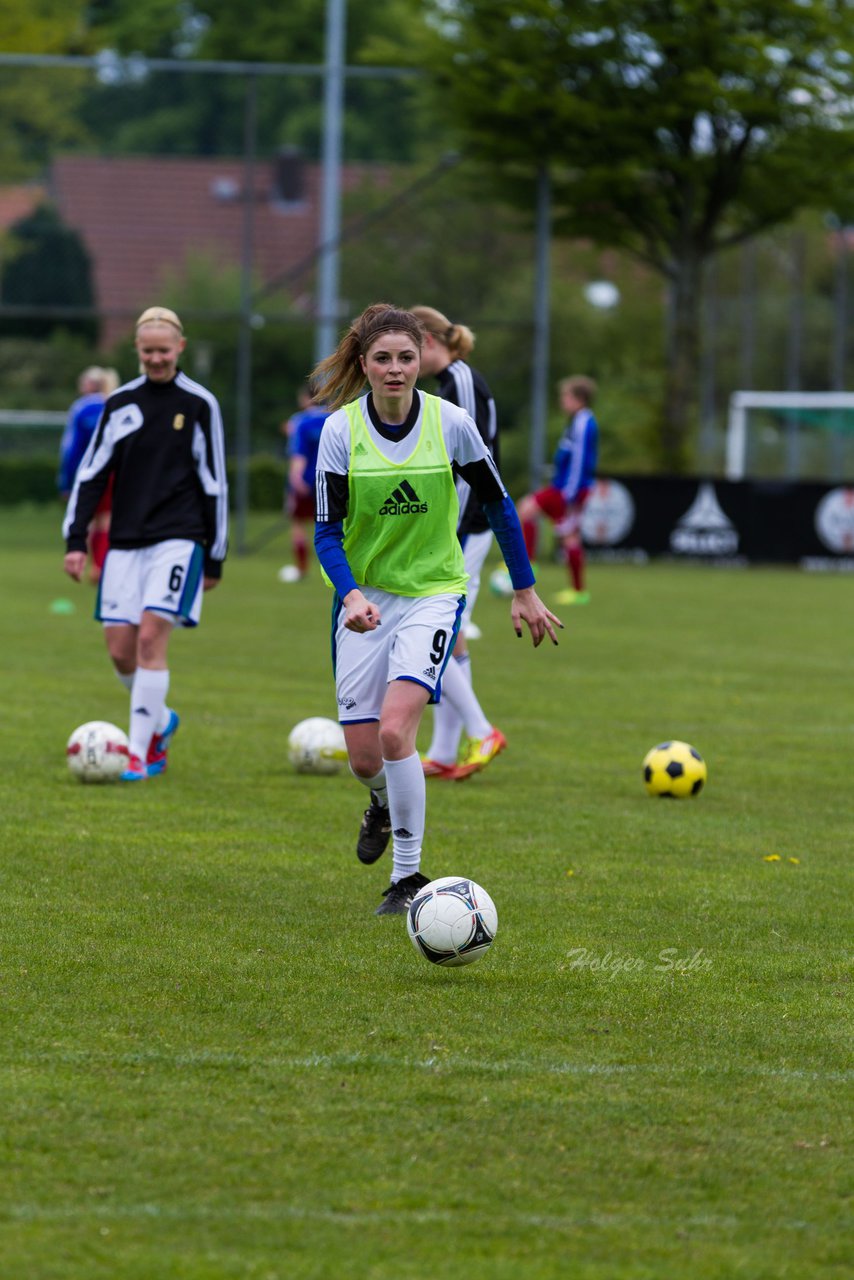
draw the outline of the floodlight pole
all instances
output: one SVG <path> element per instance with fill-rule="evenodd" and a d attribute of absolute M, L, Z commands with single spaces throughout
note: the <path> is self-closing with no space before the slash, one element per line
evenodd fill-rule
<path fill-rule="evenodd" d="M 788 347 L 787 391 L 800 391 L 804 322 L 805 237 L 802 231 L 796 230 L 792 236 L 791 245 L 790 270 L 792 293 Z M 800 470 L 799 422 L 793 415 L 787 424 L 786 455 L 787 477 L 797 480 Z"/>
<path fill-rule="evenodd" d="M 848 314 L 849 308 L 847 226 L 842 222 L 836 238 L 836 259 L 834 293 L 834 335 L 830 386 L 835 391 L 844 391 L 846 383 Z M 830 457 L 830 471 L 834 480 L 842 480 L 844 467 L 843 437 L 837 428 L 830 433 L 831 452 Z"/>
<path fill-rule="evenodd" d="M 755 238 L 745 242 L 742 250 L 740 312 L 740 377 L 741 387 L 748 390 L 753 388 L 754 380 L 756 346 L 757 260 Z"/>
<path fill-rule="evenodd" d="M 702 467 L 708 474 L 714 469 L 717 374 L 716 362 L 719 320 L 717 261 L 713 255 L 706 263 L 706 286 L 704 290 L 704 319 L 700 366 L 700 447 L 699 451 Z"/>
<path fill-rule="evenodd" d="M 251 448 L 252 323 L 252 280 L 254 249 L 254 223 L 257 114 L 257 76 L 250 74 L 247 79 L 244 115 L 244 159 L 239 322 L 236 379 L 236 547 L 239 555 L 246 551 L 246 525 L 249 506 L 249 463 Z"/>
<path fill-rule="evenodd" d="M 550 270 L 551 210 L 551 181 L 548 166 L 542 165 L 537 174 L 535 271 L 535 285 L 533 329 L 531 397 L 531 423 L 529 457 L 530 488 L 534 490 L 540 487 L 545 456 L 548 392 L 550 330 L 549 326 L 550 304 L 549 276 Z"/>
<path fill-rule="evenodd" d="M 315 360 L 320 361 L 332 352 L 337 344 L 338 312 L 342 134 L 346 0 L 327 0 L 326 18 L 324 97 L 324 117 L 322 151 L 321 190 L 317 300 L 317 319 L 315 341 Z"/>

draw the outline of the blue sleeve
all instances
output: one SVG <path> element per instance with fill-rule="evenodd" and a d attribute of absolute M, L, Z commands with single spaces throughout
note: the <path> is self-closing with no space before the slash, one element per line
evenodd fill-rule
<path fill-rule="evenodd" d="M 318 560 L 337 593 L 342 599 L 350 591 L 358 587 L 351 570 L 343 548 L 343 522 L 331 522 L 329 523 L 317 523 L 315 527 L 314 544 Z"/>
<path fill-rule="evenodd" d="M 598 428 L 595 421 L 591 420 L 585 437 L 582 467 L 582 487 L 587 488 L 591 487 L 595 479 L 597 463 L 598 445 Z"/>
<path fill-rule="evenodd" d="M 79 463 L 79 457 L 75 459 L 71 449 L 73 439 L 66 441 L 64 438 L 61 446 L 60 463 L 57 483 L 60 493 L 70 493 L 73 486 L 73 481 L 76 468 Z"/>
<path fill-rule="evenodd" d="M 535 579 L 527 553 L 521 526 L 514 503 L 509 496 L 505 496 L 501 502 L 488 502 L 483 504 L 484 511 L 501 549 L 514 589 L 520 590 L 534 585 Z"/>
<path fill-rule="evenodd" d="M 308 434 L 306 421 L 304 419 L 299 422 L 292 435 L 288 452 L 289 456 L 307 456 L 308 452 L 307 441 Z"/>
<path fill-rule="evenodd" d="M 87 436 L 78 431 L 73 447 L 65 460 L 65 474 L 68 482 L 66 487 L 70 489 L 73 485 L 74 480 L 81 461 L 87 450 L 91 435 Z"/>
<path fill-rule="evenodd" d="M 71 492 L 77 470 L 91 439 L 97 420 L 90 425 L 83 414 L 77 413 L 66 427 L 61 444 L 61 452 L 59 476 L 60 492 Z"/>
<path fill-rule="evenodd" d="M 555 488 L 562 491 L 567 483 L 569 472 L 572 454 L 570 449 L 559 447 L 554 456 L 552 485 Z"/>

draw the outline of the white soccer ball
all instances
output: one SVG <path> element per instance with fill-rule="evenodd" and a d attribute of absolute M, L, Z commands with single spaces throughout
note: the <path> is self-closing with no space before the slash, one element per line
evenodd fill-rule
<path fill-rule="evenodd" d="M 71 735 L 66 746 L 66 757 L 71 773 L 81 781 L 86 783 L 116 781 L 128 766 L 128 737 L 122 730 L 110 722 L 92 721 L 79 726 Z"/>
<path fill-rule="evenodd" d="M 513 595 L 514 590 L 510 574 L 505 565 L 493 570 L 490 576 L 489 582 L 491 591 L 494 595 L 507 598 Z"/>
<path fill-rule="evenodd" d="M 343 729 L 336 721 L 322 717 L 310 717 L 297 724 L 291 731 L 288 741 L 288 759 L 297 772 L 306 774 L 327 775 L 338 773 L 348 759 Z"/>
<path fill-rule="evenodd" d="M 493 942 L 498 926 L 497 910 L 489 894 L 475 882 L 465 877 L 444 877 L 431 882 L 420 890 L 409 906 L 407 916 L 407 932 L 417 952 L 431 963 L 447 967 L 455 967 L 469 964 L 482 957 Z"/>

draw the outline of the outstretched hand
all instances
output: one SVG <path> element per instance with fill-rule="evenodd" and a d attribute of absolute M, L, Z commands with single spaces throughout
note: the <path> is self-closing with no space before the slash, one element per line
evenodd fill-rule
<path fill-rule="evenodd" d="M 511 618 L 517 637 L 522 638 L 522 622 L 526 623 L 530 631 L 534 647 L 538 647 L 547 633 L 554 645 L 558 644 L 555 628 L 563 629 L 564 624 L 541 601 L 533 587 L 515 591 L 511 608 Z"/>

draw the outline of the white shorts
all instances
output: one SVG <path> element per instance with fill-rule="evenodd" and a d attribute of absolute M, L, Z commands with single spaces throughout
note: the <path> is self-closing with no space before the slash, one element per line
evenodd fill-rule
<path fill-rule="evenodd" d="M 395 680 L 410 680 L 428 689 L 430 703 L 439 701 L 442 674 L 449 659 L 459 631 L 465 602 L 465 596 L 444 594 L 422 598 L 403 597 L 369 587 L 361 587 L 364 596 L 379 608 L 382 623 L 373 631 L 364 633 L 351 632 L 343 624 L 347 612 L 336 594 L 333 610 L 333 661 L 340 723 L 355 723 L 378 720 L 388 684 Z"/>
<path fill-rule="evenodd" d="M 96 619 L 107 625 L 131 624 L 139 625 L 143 611 L 150 611 L 172 618 L 175 625 L 194 626 L 198 624 L 201 612 L 204 572 L 204 551 L 200 544 L 185 539 L 172 539 L 147 547 L 130 550 L 110 548 L 101 575 L 95 613 Z"/>
<path fill-rule="evenodd" d="M 493 534 L 491 529 L 484 531 L 465 535 L 462 546 L 466 571 L 469 576 L 463 622 L 464 626 L 470 623 L 473 610 L 479 591 L 482 568 L 492 544 Z"/>

